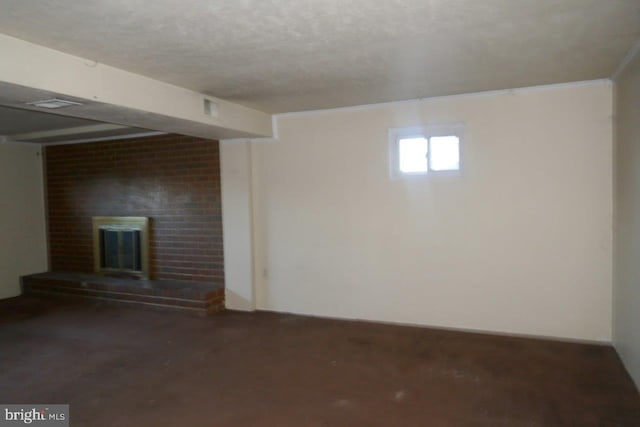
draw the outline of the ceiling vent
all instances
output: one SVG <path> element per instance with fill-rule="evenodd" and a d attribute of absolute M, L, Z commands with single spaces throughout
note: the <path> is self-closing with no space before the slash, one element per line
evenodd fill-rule
<path fill-rule="evenodd" d="M 29 105 L 41 108 L 50 109 L 55 109 L 68 107 L 82 105 L 81 103 L 57 98 L 42 100 L 25 103 Z"/>
<path fill-rule="evenodd" d="M 203 111 L 206 116 L 217 118 L 219 114 L 219 109 L 218 105 L 214 100 L 206 98 L 204 98 L 203 101 Z"/>

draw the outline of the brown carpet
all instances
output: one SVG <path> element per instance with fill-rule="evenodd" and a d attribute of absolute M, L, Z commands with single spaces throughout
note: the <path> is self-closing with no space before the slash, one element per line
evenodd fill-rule
<path fill-rule="evenodd" d="M 227 313 L 206 318 L 195 318 L 180 314 L 73 303 L 56 303 L 20 298 L 0 302 L 0 403 L 70 403 L 72 426 L 279 426 L 548 426 L 640 426 L 640 397 L 612 347 L 546 341 L 264 313 Z"/>

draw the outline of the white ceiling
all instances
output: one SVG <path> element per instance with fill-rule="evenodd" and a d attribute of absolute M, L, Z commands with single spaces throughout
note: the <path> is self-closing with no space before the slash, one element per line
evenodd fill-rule
<path fill-rule="evenodd" d="M 42 45 L 270 112 L 286 112 L 582 80 L 610 77 L 640 35 L 640 0 L 206 0 L 44 0 L 38 1 L 0 0 L 0 32 Z"/>

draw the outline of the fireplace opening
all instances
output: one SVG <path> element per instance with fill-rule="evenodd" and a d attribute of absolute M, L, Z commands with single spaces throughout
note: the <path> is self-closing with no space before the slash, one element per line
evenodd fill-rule
<path fill-rule="evenodd" d="M 94 270 L 99 274 L 125 276 L 149 279 L 148 256 L 148 218 L 144 217 L 93 217 L 94 250 Z"/>

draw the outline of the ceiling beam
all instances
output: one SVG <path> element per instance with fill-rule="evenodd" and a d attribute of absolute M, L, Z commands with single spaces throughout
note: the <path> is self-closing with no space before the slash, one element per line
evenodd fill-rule
<path fill-rule="evenodd" d="M 56 114 L 160 131 L 213 139 L 272 137 L 271 116 L 263 112 L 133 73 L 0 34 L 0 51 L 8 60 L 0 63 L 0 105 L 49 112 Z M 57 97 L 79 102 L 83 105 L 50 110 L 45 110 L 26 103 L 53 97 Z M 204 100 L 208 100 L 211 114 L 206 113 Z"/>
<path fill-rule="evenodd" d="M 108 124 L 95 124 L 97 125 L 92 125 L 59 129 L 8 135 L 8 138 L 14 140 L 35 141 L 55 137 L 72 137 L 87 134 L 125 129 L 129 129 L 129 127 L 120 125 Z"/>

